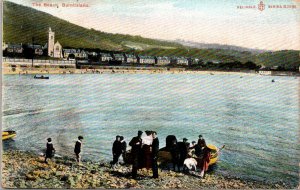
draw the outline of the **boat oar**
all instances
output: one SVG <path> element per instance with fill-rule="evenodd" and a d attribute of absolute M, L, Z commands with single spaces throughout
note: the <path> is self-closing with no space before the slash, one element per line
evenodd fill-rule
<path fill-rule="evenodd" d="M 218 153 L 223 149 L 225 148 L 225 145 L 224 145 L 218 149 Z"/>

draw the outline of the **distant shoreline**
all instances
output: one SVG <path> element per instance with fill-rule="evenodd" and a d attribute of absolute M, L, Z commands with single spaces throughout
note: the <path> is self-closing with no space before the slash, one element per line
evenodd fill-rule
<path fill-rule="evenodd" d="M 62 69 L 56 68 L 46 69 L 42 68 L 36 69 L 30 69 L 22 70 L 18 69 L 14 71 L 10 69 L 3 69 L 2 72 L 5 75 L 18 75 L 35 74 L 39 75 L 60 74 L 189 74 L 212 75 L 229 75 L 250 76 L 286 76 L 299 77 L 300 73 L 292 72 L 285 72 L 281 74 L 262 74 L 253 72 L 233 71 L 222 71 L 210 70 L 206 71 L 202 70 L 201 71 L 193 70 L 185 70 L 174 68 L 169 70 L 159 69 L 135 69 L 137 68 L 129 69 L 123 69 L 119 66 L 117 69 L 113 68 L 105 69 L 76 69 L 72 68 L 68 69 Z"/>

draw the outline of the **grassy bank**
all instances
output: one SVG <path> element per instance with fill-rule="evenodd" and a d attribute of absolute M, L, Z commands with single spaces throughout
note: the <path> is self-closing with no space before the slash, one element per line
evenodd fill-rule
<path fill-rule="evenodd" d="M 261 188 L 266 189 L 271 189 L 293 188 L 282 184 L 269 184 L 261 182 L 251 181 L 221 176 L 209 172 L 203 179 L 191 174 L 186 174 L 170 171 L 159 171 L 159 179 L 151 179 L 152 173 L 153 172 L 145 170 L 139 170 L 138 174 L 140 179 L 134 181 L 130 176 L 131 166 L 118 166 L 114 169 L 111 169 L 108 163 L 100 162 L 90 162 L 86 161 L 79 165 L 73 160 L 69 158 L 55 158 L 47 164 L 43 163 L 44 158 L 27 152 L 15 151 L 7 151 L 3 153 L 2 162 L 2 187 L 7 188 L 148 188 L 158 189 L 179 188 L 185 189 L 198 188 L 211 188 L 218 189 L 222 188 L 237 189 Z"/>

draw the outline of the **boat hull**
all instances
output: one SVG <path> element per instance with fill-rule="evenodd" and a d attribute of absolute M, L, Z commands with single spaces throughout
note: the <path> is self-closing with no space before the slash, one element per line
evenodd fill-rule
<path fill-rule="evenodd" d="M 49 79 L 49 77 L 34 77 L 34 79 Z"/>
<path fill-rule="evenodd" d="M 210 159 L 209 166 L 215 164 L 218 160 L 219 156 L 218 151 L 218 149 L 215 145 L 209 144 L 206 146 L 211 149 L 211 154 Z M 158 156 L 158 163 L 163 163 L 172 162 L 172 156 L 170 152 L 168 151 L 159 151 Z"/>
<path fill-rule="evenodd" d="M 162 163 L 171 163 L 172 161 L 172 156 L 170 152 L 169 151 L 161 150 L 158 153 L 158 159 L 157 161 L 159 165 Z M 210 144 L 206 145 L 211 149 L 211 154 L 210 159 L 209 166 L 217 163 L 219 156 L 218 152 L 218 148 L 214 145 Z M 124 161 L 128 164 L 132 164 L 132 156 L 130 151 L 127 151 Z"/>
<path fill-rule="evenodd" d="M 3 131 L 2 134 L 2 140 L 6 140 L 11 139 L 15 137 L 16 137 L 16 132 L 14 131 Z"/>

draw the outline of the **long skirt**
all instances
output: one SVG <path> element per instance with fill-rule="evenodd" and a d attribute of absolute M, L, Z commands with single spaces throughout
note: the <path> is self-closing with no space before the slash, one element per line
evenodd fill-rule
<path fill-rule="evenodd" d="M 142 168 L 151 169 L 152 167 L 152 157 L 151 146 L 149 145 L 143 145 L 142 151 L 143 157 L 143 158 L 142 161 L 143 159 L 141 166 L 142 164 Z"/>

